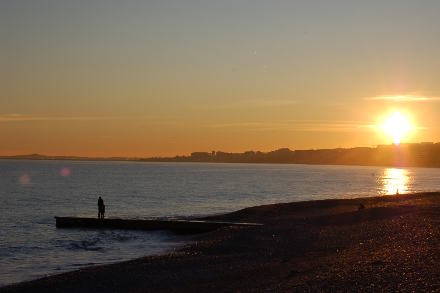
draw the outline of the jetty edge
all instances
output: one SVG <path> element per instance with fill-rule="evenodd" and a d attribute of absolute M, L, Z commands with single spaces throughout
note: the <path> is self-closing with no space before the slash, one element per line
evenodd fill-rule
<path fill-rule="evenodd" d="M 110 218 L 104 219 L 81 217 L 59 217 L 55 216 L 56 224 L 56 228 L 79 228 L 102 229 L 115 229 L 138 230 L 144 230 L 148 231 L 159 230 L 165 230 L 180 234 L 193 234 L 204 233 L 216 230 L 222 227 L 230 226 L 249 227 L 261 226 L 264 224 L 256 223 L 249 223 L 220 221 L 198 220 L 186 220 L 174 219 L 170 220 L 158 219 L 128 219 Z"/>

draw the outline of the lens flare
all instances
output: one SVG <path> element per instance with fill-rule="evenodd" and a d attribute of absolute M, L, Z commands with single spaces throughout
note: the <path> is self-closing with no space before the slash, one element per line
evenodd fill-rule
<path fill-rule="evenodd" d="M 60 174 L 62 177 L 66 177 L 70 176 L 71 172 L 70 168 L 64 167 L 60 170 Z"/>
<path fill-rule="evenodd" d="M 27 174 L 22 174 L 19 178 L 19 183 L 24 186 L 29 185 L 31 181 L 31 177 Z"/>

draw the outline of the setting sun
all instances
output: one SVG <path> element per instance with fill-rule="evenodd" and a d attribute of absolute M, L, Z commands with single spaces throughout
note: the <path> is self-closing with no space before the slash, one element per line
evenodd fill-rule
<path fill-rule="evenodd" d="M 412 128 L 408 118 L 400 113 L 398 112 L 394 112 L 391 116 L 386 119 L 382 125 L 382 128 L 384 132 L 392 138 L 395 144 L 399 144 L 404 136 L 409 132 Z"/>

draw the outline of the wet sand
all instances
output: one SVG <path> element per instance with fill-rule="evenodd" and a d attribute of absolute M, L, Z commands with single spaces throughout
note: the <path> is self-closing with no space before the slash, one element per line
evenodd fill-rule
<path fill-rule="evenodd" d="M 147 257 L 115 264 L 88 268 L 1 288 L 1 292 L 205 292 L 269 291 L 280 292 L 305 291 L 374 291 L 378 290 L 395 291 L 440 291 L 440 193 L 420 193 L 407 195 L 343 200 L 328 200 L 258 206 L 219 216 L 210 217 L 206 219 L 264 223 L 262 227 L 243 228 L 239 227 L 222 228 L 216 231 L 196 236 L 192 245 L 165 255 Z M 361 203 L 365 208 L 359 209 Z"/>

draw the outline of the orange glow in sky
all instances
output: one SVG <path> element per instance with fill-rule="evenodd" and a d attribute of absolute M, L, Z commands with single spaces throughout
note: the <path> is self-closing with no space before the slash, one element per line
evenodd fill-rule
<path fill-rule="evenodd" d="M 241 152 L 249 150 L 271 151 L 280 148 L 307 149 L 370 146 L 402 142 L 440 141 L 440 98 L 439 67 L 436 62 L 440 45 L 440 1 L 409 1 L 391 0 L 385 4 L 378 0 L 356 2 L 310 1 L 282 1 L 278 2 L 246 0 L 198 1 L 193 0 L 177 1 L 52 1 L 35 0 L 31 1 L 0 1 L 0 140 L 0 155 L 39 154 L 51 155 L 148 157 L 182 155 L 197 151 L 212 151 Z M 377 131 L 386 119 L 382 115 L 398 108 L 400 114 L 390 116 L 381 131 Z"/>

